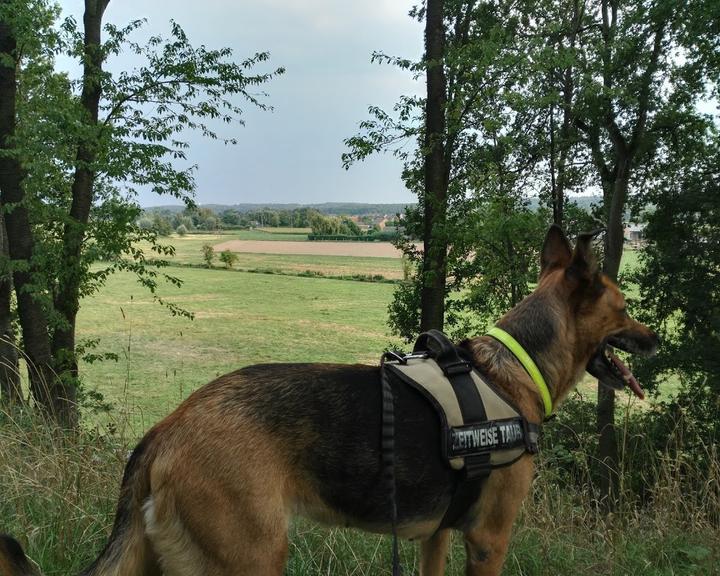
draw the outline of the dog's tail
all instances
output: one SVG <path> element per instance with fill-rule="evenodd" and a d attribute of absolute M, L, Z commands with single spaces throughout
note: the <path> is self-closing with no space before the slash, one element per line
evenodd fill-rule
<path fill-rule="evenodd" d="M 110 537 L 104 549 L 92 565 L 83 572 L 81 576 L 139 576 L 161 573 L 158 561 L 145 534 L 142 505 L 150 494 L 149 468 L 155 457 L 157 444 L 153 442 L 157 431 L 151 429 L 134 450 L 126 466 L 122 482 L 116 515 Z M 29 561 L 18 542 L 10 536 L 0 534 L 0 576 L 40 576 L 40 572 Z"/>

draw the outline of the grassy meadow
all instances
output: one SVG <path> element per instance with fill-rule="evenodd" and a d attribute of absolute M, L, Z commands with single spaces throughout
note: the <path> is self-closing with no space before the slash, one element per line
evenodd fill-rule
<path fill-rule="evenodd" d="M 78 438 L 59 437 L 21 411 L 0 414 L 0 529 L 17 535 L 47 576 L 77 573 L 102 549 L 112 521 L 119 483 L 128 451 L 148 427 L 166 415 L 194 390 L 219 374 L 250 364 L 264 362 L 377 362 L 380 352 L 390 344 L 400 344 L 390 336 L 386 321 L 393 285 L 381 283 L 179 266 L 166 270 L 183 281 L 182 287 L 163 286 L 159 296 L 194 313 L 194 320 L 172 316 L 125 272 L 112 277 L 102 292 L 83 302 L 79 317 L 79 338 L 100 340 L 99 351 L 117 353 L 118 360 L 81 365 L 85 387 L 99 391 L 114 408 L 110 414 L 88 414 Z M 659 505 L 606 517 L 594 510 L 586 491 L 564 488 L 541 456 L 533 492 L 522 510 L 503 574 L 510 576 L 566 576 L 590 573 L 600 576 L 651 575 L 720 575 L 720 530 L 699 511 L 683 508 L 680 486 L 669 473 L 659 490 L 666 496 Z M 346 529 L 327 529 L 299 519 L 292 524 L 287 575 L 372 576 L 390 574 L 390 539 Z M 327 257 L 294 257 L 252 254 L 255 268 L 275 267 L 284 271 L 340 266 L 379 275 L 391 263 L 400 268 L 399 259 Z M 179 264 L 200 264 L 202 244 L 228 240 L 234 235 L 174 237 Z M 455 537 L 447 574 L 458 576 L 464 573 L 464 553 L 461 538 Z M 405 574 L 417 574 L 417 545 L 407 541 L 401 546 Z M 708 499 L 708 507 L 719 503 Z"/>
<path fill-rule="evenodd" d="M 194 314 L 194 320 L 172 316 L 127 273 L 114 275 L 101 293 L 84 303 L 77 322 L 80 335 L 87 339 L 100 339 L 102 350 L 117 354 L 120 360 L 83 365 L 82 374 L 87 386 L 95 387 L 111 401 L 119 401 L 119 409 L 134 411 L 133 424 L 141 417 L 139 431 L 166 414 L 193 390 L 217 376 L 249 364 L 268 362 L 376 362 L 381 352 L 392 340 L 388 333 L 385 313 L 394 287 L 388 284 L 248 273 L 222 269 L 174 268 L 170 272 L 184 282 L 180 289 L 167 285 L 161 291 L 162 297 Z"/>

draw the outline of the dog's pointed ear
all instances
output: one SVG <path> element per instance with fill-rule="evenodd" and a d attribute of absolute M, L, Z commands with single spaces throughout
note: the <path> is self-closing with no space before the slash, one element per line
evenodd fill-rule
<path fill-rule="evenodd" d="M 570 263 L 572 258 L 572 250 L 570 244 L 561 228 L 557 225 L 553 224 L 548 231 L 546 235 L 541 254 L 541 265 L 540 278 L 554 270 L 567 267 Z"/>
<path fill-rule="evenodd" d="M 581 281 L 590 281 L 599 273 L 599 267 L 597 259 L 592 249 L 592 243 L 595 237 L 604 231 L 604 229 L 598 229 L 591 232 L 579 234 L 570 264 L 566 271 L 566 275 L 570 278 Z"/>

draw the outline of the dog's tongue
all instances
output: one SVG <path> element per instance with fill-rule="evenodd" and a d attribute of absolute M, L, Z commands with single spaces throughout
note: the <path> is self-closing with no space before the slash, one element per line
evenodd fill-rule
<path fill-rule="evenodd" d="M 608 350 L 609 357 L 616 367 L 620 370 L 627 385 L 640 400 L 644 399 L 644 393 L 635 377 L 623 362 L 610 350 Z"/>

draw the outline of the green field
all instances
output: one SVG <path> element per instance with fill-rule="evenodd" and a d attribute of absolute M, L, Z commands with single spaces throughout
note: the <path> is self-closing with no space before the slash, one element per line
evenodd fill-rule
<path fill-rule="evenodd" d="M 180 249 L 182 245 L 195 246 L 199 250 L 203 243 L 217 243 L 229 240 L 250 240 L 283 241 L 307 241 L 308 229 L 302 228 L 259 228 L 247 230 L 230 230 L 214 232 L 194 232 L 181 236 L 174 234 L 168 237 L 161 237 L 159 242 L 174 245 Z"/>
<path fill-rule="evenodd" d="M 252 363 L 289 361 L 296 362 L 376 362 L 382 350 L 391 340 L 385 314 L 394 287 L 385 284 L 245 273 L 218 269 L 172 268 L 171 272 L 184 282 L 180 289 L 167 285 L 161 291 L 161 296 L 193 313 L 195 320 L 171 316 L 127 273 L 115 274 L 100 294 L 86 301 L 80 311 L 78 329 L 82 339 L 100 339 L 101 350 L 119 354 L 120 362 L 107 361 L 82 366 L 82 376 L 89 386 L 97 387 L 108 399 L 119 402 L 119 408 L 134 411 L 144 427 L 166 414 L 194 389 L 220 374 Z"/>
<path fill-rule="evenodd" d="M 265 240 L 288 241 L 308 241 L 307 236 L 308 233 L 306 229 L 282 229 L 258 228 L 258 229 L 234 231 L 233 234 L 237 240 Z"/>
<path fill-rule="evenodd" d="M 379 276 L 390 281 L 403 278 L 402 263 L 399 258 L 361 257 L 329 256 L 276 254 L 236 253 L 238 259 L 233 268 L 239 270 L 272 273 L 296 274 L 313 273 L 333 277 L 349 277 L 355 275 L 365 276 L 369 278 Z M 218 262 L 214 266 L 221 266 Z"/>

